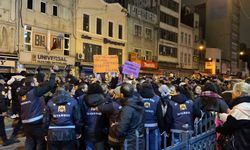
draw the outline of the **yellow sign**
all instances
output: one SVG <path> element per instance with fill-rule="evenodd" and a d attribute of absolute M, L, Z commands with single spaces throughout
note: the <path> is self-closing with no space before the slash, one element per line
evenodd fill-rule
<path fill-rule="evenodd" d="M 58 105 L 58 112 L 62 112 L 60 113 L 65 112 L 66 112 L 66 107 L 64 105 L 60 105 L 59 107 Z"/>
<path fill-rule="evenodd" d="M 181 111 L 183 111 L 187 109 L 186 104 L 180 104 L 180 106 L 179 106 Z"/>
<path fill-rule="evenodd" d="M 149 102 L 145 102 L 144 105 L 145 108 L 149 108 L 150 107 L 150 103 Z"/>
<path fill-rule="evenodd" d="M 118 62 L 118 56 L 116 55 L 94 55 L 94 72 L 97 73 L 102 73 L 113 72 L 117 72 L 119 71 L 118 68 L 119 67 Z"/>

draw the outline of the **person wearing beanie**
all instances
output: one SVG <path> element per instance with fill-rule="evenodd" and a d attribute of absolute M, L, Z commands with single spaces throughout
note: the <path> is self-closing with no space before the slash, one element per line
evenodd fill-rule
<path fill-rule="evenodd" d="M 161 148 L 161 132 L 165 131 L 164 130 L 164 120 L 162 112 L 162 109 L 160 101 L 160 97 L 155 94 L 152 84 L 149 82 L 144 82 L 141 87 L 140 94 L 142 98 L 143 104 L 144 102 L 145 113 L 144 126 L 146 129 L 146 148 L 150 150 L 160 150 Z M 157 140 L 157 144 L 156 142 Z"/>

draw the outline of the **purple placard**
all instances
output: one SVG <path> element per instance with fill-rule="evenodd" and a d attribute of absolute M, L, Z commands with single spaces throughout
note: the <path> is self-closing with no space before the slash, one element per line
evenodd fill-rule
<path fill-rule="evenodd" d="M 141 67 L 139 64 L 132 62 L 128 61 L 127 60 L 123 66 L 123 68 L 122 73 L 128 75 L 133 75 L 134 78 L 138 78 L 140 70 L 140 66 Z"/>

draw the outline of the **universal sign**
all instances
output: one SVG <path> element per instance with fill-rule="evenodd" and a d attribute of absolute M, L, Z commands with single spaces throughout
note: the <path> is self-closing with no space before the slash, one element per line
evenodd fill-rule
<path fill-rule="evenodd" d="M 66 57 L 60 56 L 53 56 L 41 54 L 38 54 L 33 56 L 33 60 L 35 60 L 37 62 L 42 63 L 57 64 L 67 64 L 67 61 Z"/>

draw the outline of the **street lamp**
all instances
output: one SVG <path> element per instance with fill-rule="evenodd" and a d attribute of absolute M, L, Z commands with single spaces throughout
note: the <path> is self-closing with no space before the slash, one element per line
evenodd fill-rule
<path fill-rule="evenodd" d="M 244 55 L 244 51 L 241 51 L 240 54 L 240 56 L 243 56 Z"/>
<path fill-rule="evenodd" d="M 199 50 L 203 50 L 204 48 L 203 44 L 202 46 L 201 44 L 199 47 Z"/>

